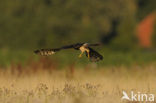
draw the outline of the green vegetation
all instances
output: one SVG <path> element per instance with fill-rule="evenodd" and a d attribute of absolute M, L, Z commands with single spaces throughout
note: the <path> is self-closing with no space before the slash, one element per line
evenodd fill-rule
<path fill-rule="evenodd" d="M 156 46 L 156 28 L 154 31 L 153 40 L 154 48 L 151 50 L 144 50 L 139 47 L 136 36 L 136 28 L 138 23 L 147 15 L 156 10 L 156 0 L 0 0 L 0 80 L 0 103 L 121 103 L 129 103 L 132 101 L 121 101 L 122 93 L 123 90 L 127 92 L 133 91 L 136 93 L 152 93 L 156 94 L 154 88 L 155 88 L 156 68 L 156 54 L 154 49 Z M 93 43 L 98 42 L 102 42 L 104 45 L 100 47 L 94 47 L 98 52 L 103 55 L 104 59 L 105 60 L 95 63 L 90 62 L 84 53 L 83 58 L 77 58 L 81 51 L 69 50 L 64 50 L 59 52 L 54 55 L 47 57 L 35 55 L 33 51 L 37 49 L 46 48 L 56 48 L 65 45 L 77 43 L 78 42 L 88 42 Z"/>
<path fill-rule="evenodd" d="M 110 0 L 24 0 L 4 0 L 0 2 L 0 10 L 1 14 L 0 19 L 0 48 L 1 46 L 0 55 L 0 65 L 4 66 L 13 64 L 14 63 L 18 63 L 27 64 L 25 63 L 34 57 L 36 61 L 39 56 L 35 56 L 32 52 L 36 49 L 41 48 L 53 48 L 67 44 L 70 44 L 80 42 L 99 42 L 104 35 L 108 35 L 112 30 L 113 26 L 112 22 L 115 20 L 119 23 L 115 29 L 117 35 L 111 40 L 110 44 L 104 46 L 109 49 L 100 50 L 104 57 L 104 62 L 100 62 L 99 65 L 116 65 L 140 63 L 147 63 L 155 60 L 155 54 L 147 53 L 138 50 L 137 40 L 135 36 L 135 28 L 138 21 L 150 12 L 155 10 L 154 0 L 116 0 L 118 1 Z M 75 61 L 79 64 L 89 63 L 86 58 L 81 59 L 77 59 L 76 55 L 80 52 L 72 52 L 63 52 L 49 58 L 56 60 L 60 64 L 68 64 Z M 68 58 L 66 58 L 71 56 L 72 60 Z"/>
<path fill-rule="evenodd" d="M 0 1 L 1 12 L 2 14 L 0 17 L 0 37 L 1 35 L 0 42 L 0 47 L 15 49 L 33 49 L 39 47 L 53 47 L 58 46 L 64 44 L 79 42 L 94 42 L 99 41 L 101 35 L 107 35 L 111 31 L 112 23 L 111 25 L 112 20 L 117 19 L 121 20 L 121 22 L 132 21 L 132 25 L 134 21 L 135 23 L 135 19 L 130 19 L 133 18 L 136 12 L 136 5 L 134 1 L 124 0 L 120 0 L 116 1 L 112 0 L 105 0 L 101 1 L 93 0 L 92 1 L 88 0 L 67 0 L 69 1 L 61 0 L 28 0 L 24 1 L 18 0 L 14 1 L 10 0 L 6 0 L 4 1 Z M 130 33 L 127 35 L 133 35 L 135 31 L 131 27 L 125 30 L 121 35 L 125 35 L 125 31 Z M 127 23 L 131 25 L 131 22 Z M 126 28 L 128 28 L 128 24 L 127 26 Z M 121 30 L 119 33 L 120 34 Z"/>

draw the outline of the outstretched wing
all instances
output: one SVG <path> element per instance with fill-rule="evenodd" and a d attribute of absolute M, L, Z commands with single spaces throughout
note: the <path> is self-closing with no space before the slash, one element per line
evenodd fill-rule
<path fill-rule="evenodd" d="M 64 46 L 60 48 L 54 49 L 45 49 L 35 50 L 34 53 L 37 54 L 44 56 L 47 56 L 52 55 L 59 51 L 63 49 L 68 49 L 73 48 L 77 50 L 81 47 L 80 46 L 84 45 L 82 43 L 78 43 L 76 44 L 75 44 Z"/>
<path fill-rule="evenodd" d="M 69 45 L 61 47 L 60 49 L 68 49 L 73 48 L 77 50 L 85 43 L 77 43 L 75 44 Z"/>
<path fill-rule="evenodd" d="M 97 61 L 103 60 L 103 56 L 93 49 L 91 48 L 89 48 L 89 56 L 86 51 L 86 55 L 87 57 L 90 56 L 89 59 L 90 57 L 90 61 L 95 62 L 99 62 Z"/>
<path fill-rule="evenodd" d="M 95 43 L 93 44 L 89 44 L 89 46 L 99 46 L 103 44 L 101 43 Z"/>

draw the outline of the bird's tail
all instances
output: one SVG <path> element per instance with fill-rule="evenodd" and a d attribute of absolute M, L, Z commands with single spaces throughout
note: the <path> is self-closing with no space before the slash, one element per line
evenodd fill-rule
<path fill-rule="evenodd" d="M 39 55 L 46 56 L 52 55 L 56 53 L 56 51 L 57 51 L 59 50 L 47 49 L 42 49 L 40 50 L 35 50 L 34 53 Z"/>

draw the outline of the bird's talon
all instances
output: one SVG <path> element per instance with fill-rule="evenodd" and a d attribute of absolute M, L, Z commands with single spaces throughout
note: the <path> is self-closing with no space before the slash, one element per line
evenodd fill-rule
<path fill-rule="evenodd" d="M 90 56 L 88 51 L 88 59 L 90 59 Z"/>
<path fill-rule="evenodd" d="M 79 55 L 79 58 L 83 57 L 81 56 L 83 55 Z"/>

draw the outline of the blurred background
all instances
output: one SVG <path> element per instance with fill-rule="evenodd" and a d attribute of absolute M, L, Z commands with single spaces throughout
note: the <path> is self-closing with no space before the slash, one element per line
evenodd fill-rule
<path fill-rule="evenodd" d="M 69 65 L 86 65 L 90 63 L 85 56 L 81 59 L 78 58 L 80 51 L 69 50 L 65 51 L 61 51 L 55 55 L 48 57 L 44 57 L 36 56 L 33 52 L 34 50 L 44 48 L 56 48 L 65 45 L 77 43 L 81 42 L 85 42 L 94 43 L 101 42 L 105 45 L 98 47 L 94 48 L 101 54 L 104 56 L 104 60 L 96 64 L 100 66 L 137 65 L 144 65 L 156 62 L 156 54 L 155 50 L 156 46 L 156 0 L 0 0 L 0 10 L 1 14 L 0 19 L 0 67 L 6 67 L 16 65 L 20 67 L 22 65 L 46 63 L 45 65 L 50 66 L 57 66 L 59 67 Z"/>
<path fill-rule="evenodd" d="M 137 95 L 151 94 L 156 94 L 156 34 L 156 0 L 0 0 L 0 78 L 0 103 L 122 103 L 129 103 L 132 101 L 121 101 L 122 93 L 123 89 L 128 94 L 133 92 Z M 83 42 L 96 43 L 102 42 L 103 46 L 92 47 L 103 56 L 103 60 L 95 63 L 89 61 L 85 54 L 80 58 L 78 58 L 80 52 L 73 49 L 60 51 L 54 55 L 46 57 L 34 54 L 34 50 L 45 48 L 56 48 L 67 45 Z M 151 96 L 147 95 L 149 99 L 149 101 Z"/>

